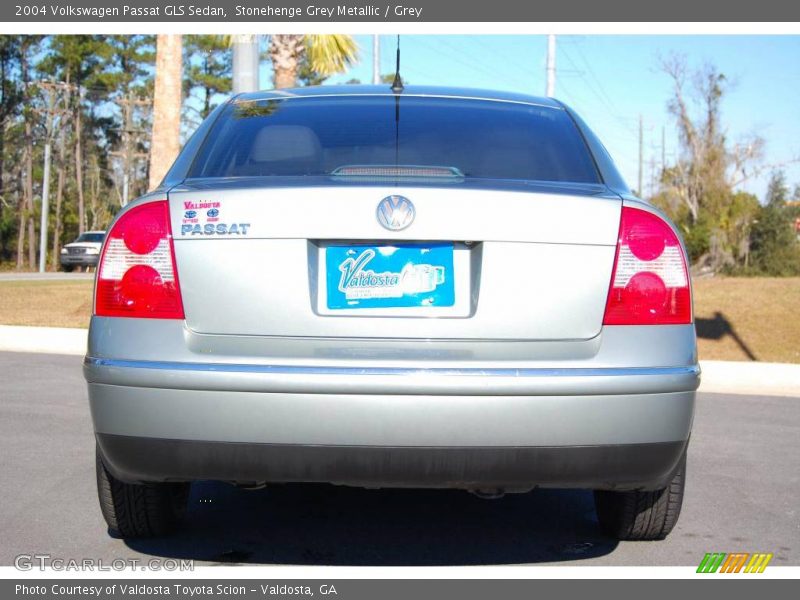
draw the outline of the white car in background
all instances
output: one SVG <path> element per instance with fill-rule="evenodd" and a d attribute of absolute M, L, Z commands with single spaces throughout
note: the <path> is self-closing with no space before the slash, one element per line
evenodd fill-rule
<path fill-rule="evenodd" d="M 68 271 L 72 271 L 74 267 L 94 267 L 97 265 L 102 245 L 106 235 L 105 231 L 89 231 L 82 234 L 73 242 L 64 246 L 61 250 L 60 255 L 60 263 L 63 270 Z"/>

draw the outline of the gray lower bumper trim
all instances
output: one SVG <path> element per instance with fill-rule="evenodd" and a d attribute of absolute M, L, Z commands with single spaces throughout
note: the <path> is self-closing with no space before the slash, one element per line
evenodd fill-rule
<path fill-rule="evenodd" d="M 98 433 L 97 438 L 103 460 L 116 478 L 132 482 L 205 479 L 240 482 L 325 482 L 367 487 L 499 488 L 520 491 L 540 486 L 597 489 L 658 489 L 666 485 L 686 448 L 686 441 L 616 445 L 555 447 L 493 447 L 489 448 L 332 446 L 318 446 L 175 440 L 114 435 Z"/>

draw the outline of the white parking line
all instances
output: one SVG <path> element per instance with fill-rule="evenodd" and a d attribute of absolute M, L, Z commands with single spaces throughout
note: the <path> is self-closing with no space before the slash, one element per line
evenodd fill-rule
<path fill-rule="evenodd" d="M 76 355 L 86 354 L 88 329 L 78 328 L 65 328 L 14 326 L 0 325 L 0 351 L 44 353 Z"/>
<path fill-rule="evenodd" d="M 800 396 L 800 364 L 753 362 L 712 361 L 700 361 L 702 370 L 700 391 L 706 392 L 731 393 L 753 395 Z"/>

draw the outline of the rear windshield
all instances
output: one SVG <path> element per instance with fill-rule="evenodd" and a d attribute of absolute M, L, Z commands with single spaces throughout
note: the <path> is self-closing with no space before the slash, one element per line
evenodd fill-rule
<path fill-rule="evenodd" d="M 84 233 L 79 236 L 76 241 L 77 242 L 98 243 L 102 243 L 104 239 L 104 233 Z"/>
<path fill-rule="evenodd" d="M 238 102 L 227 106 L 208 135 L 189 173 L 191 178 L 335 175 L 345 173 L 385 172 L 376 167 L 407 169 L 408 173 L 431 171 L 415 171 L 410 167 L 439 167 L 436 173 L 450 177 L 586 183 L 600 183 L 600 179 L 585 143 L 569 115 L 560 108 L 497 101 L 406 96 L 339 96 Z"/>

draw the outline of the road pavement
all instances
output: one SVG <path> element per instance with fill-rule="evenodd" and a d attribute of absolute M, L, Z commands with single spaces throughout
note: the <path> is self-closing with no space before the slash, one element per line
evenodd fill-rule
<path fill-rule="evenodd" d="M 681 519 L 672 534 L 663 542 L 617 543 L 599 531 L 589 491 L 544 490 L 488 501 L 457 491 L 363 490 L 320 485 L 275 486 L 249 492 L 220 483 L 194 484 L 185 527 L 170 538 L 127 542 L 109 537 L 97 506 L 94 477 L 94 445 L 80 356 L 0 353 L 0 482 L 0 565 L 12 565 L 15 555 L 41 553 L 65 559 L 190 558 L 201 564 L 235 563 L 329 565 L 494 565 L 519 564 L 642 565 L 697 565 L 705 552 L 773 552 L 773 565 L 800 565 L 800 467 L 800 398 L 712 394 L 700 394 L 688 462 L 687 492 Z"/>

